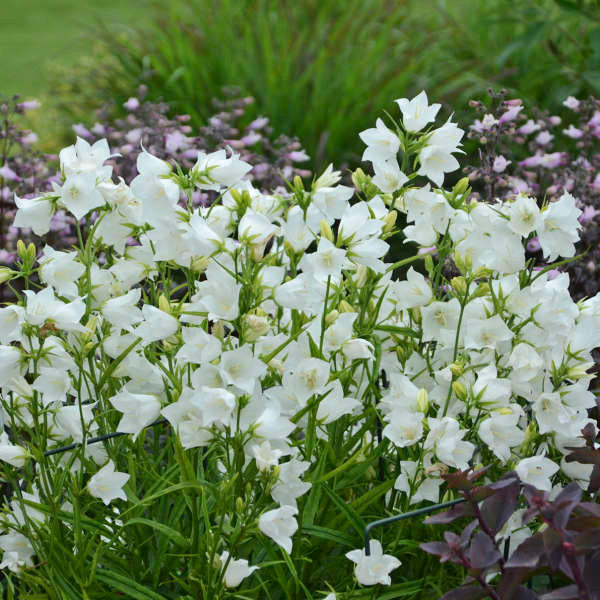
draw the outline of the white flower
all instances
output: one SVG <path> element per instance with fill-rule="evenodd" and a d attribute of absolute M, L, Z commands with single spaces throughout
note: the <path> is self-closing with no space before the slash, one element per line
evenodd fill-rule
<path fill-rule="evenodd" d="M 543 456 L 534 456 L 528 458 L 522 459 L 516 467 L 515 471 L 523 483 L 529 484 L 538 489 L 544 491 L 550 491 L 552 488 L 551 477 L 559 470 L 559 466 L 549 459 Z"/>
<path fill-rule="evenodd" d="M 273 448 L 268 440 L 265 440 L 261 445 L 255 444 L 250 448 L 255 459 L 259 471 L 268 470 L 278 464 L 278 461 L 282 454 L 280 450 Z"/>
<path fill-rule="evenodd" d="M 86 171 L 74 174 L 67 178 L 64 184 L 60 190 L 62 202 L 69 212 L 70 212 L 79 220 L 95 208 L 103 205 L 105 201 L 102 195 L 96 186 L 96 173 L 92 171 Z"/>
<path fill-rule="evenodd" d="M 222 379 L 229 385 L 233 385 L 248 393 L 252 393 L 257 380 L 261 378 L 266 372 L 266 365 L 259 359 L 254 356 L 248 344 L 234 350 L 223 352 L 219 365 L 219 369 Z"/>
<path fill-rule="evenodd" d="M 130 478 L 129 474 L 115 471 L 115 465 L 111 459 L 106 465 L 90 478 L 87 487 L 90 494 L 94 497 L 99 498 L 107 505 L 113 500 L 118 498 L 128 500 L 122 488 Z"/>
<path fill-rule="evenodd" d="M 298 512 L 298 508 L 291 506 L 285 505 L 280 508 L 268 511 L 262 514 L 259 519 L 258 526 L 260 531 L 272 539 L 289 554 L 292 552 L 292 541 L 291 537 L 298 528 L 298 524 L 294 517 Z"/>
<path fill-rule="evenodd" d="M 347 553 L 346 557 L 355 563 L 355 574 L 358 582 L 363 585 L 374 585 L 376 584 L 391 585 L 391 578 L 389 573 L 400 566 L 401 562 L 396 558 L 390 555 L 384 555 L 381 544 L 378 540 L 370 540 L 370 555 L 367 556 L 364 548 L 358 549 Z"/>
<path fill-rule="evenodd" d="M 242 581 L 244 579 L 249 576 L 260 567 L 255 566 L 249 567 L 249 562 L 245 559 L 231 559 L 229 552 L 225 551 L 218 557 L 223 566 L 227 565 L 223 577 L 225 584 L 227 588 L 237 587 Z"/>
<path fill-rule="evenodd" d="M 163 311 L 149 304 L 145 304 L 142 308 L 142 313 L 144 320 L 134 331 L 135 335 L 142 338 L 142 343 L 144 346 L 156 341 L 166 338 L 172 335 L 177 331 L 178 325 L 177 319 Z"/>
<path fill-rule="evenodd" d="M 517 425 L 520 416 L 518 413 L 510 414 L 498 414 L 492 413 L 491 417 L 484 420 L 479 427 L 478 434 L 481 440 L 485 442 L 492 451 L 502 462 L 506 462 L 510 457 L 510 448 L 521 444 L 525 439 L 525 432 L 520 429 Z"/>
<path fill-rule="evenodd" d="M 45 246 L 43 255 L 40 259 L 40 277 L 43 282 L 54 287 L 59 295 L 69 298 L 73 298 L 78 296 L 77 280 L 85 273 L 85 269 L 84 265 L 76 261 L 77 255 L 75 252 L 63 252 L 57 251 L 49 246 Z"/>
<path fill-rule="evenodd" d="M 559 255 L 563 257 L 572 257 L 575 253 L 575 242 L 579 241 L 578 229 L 582 228 L 577 218 L 583 213 L 576 205 L 575 198 L 566 191 L 556 202 L 550 203 L 542 213 L 543 229 L 537 231 L 539 241 L 545 258 L 550 262 L 554 261 Z"/>
<path fill-rule="evenodd" d="M 396 100 L 403 115 L 403 123 L 406 130 L 410 132 L 418 132 L 427 124 L 434 121 L 437 114 L 441 106 L 440 104 L 436 104 L 428 105 L 428 99 L 425 91 L 423 91 L 411 100 L 403 98 Z"/>
<path fill-rule="evenodd" d="M 0 548 L 3 552 L 3 559 L 0 565 L 0 569 L 7 568 L 17 574 L 23 566 L 33 566 L 32 556 L 36 553 L 29 540 L 25 536 L 18 532 L 10 531 L 8 534 L 0 536 Z"/>
<path fill-rule="evenodd" d="M 44 196 L 30 199 L 20 198 L 15 193 L 15 203 L 18 209 L 12 226 L 19 228 L 31 228 L 36 235 L 42 236 L 48 233 L 53 210 L 52 203 L 48 198 Z"/>
<path fill-rule="evenodd" d="M 409 181 L 408 176 L 402 172 L 398 163 L 395 157 L 385 161 L 378 161 L 373 163 L 373 167 L 375 174 L 372 181 L 382 192 L 390 194 L 400 189 L 403 185 Z"/>
<path fill-rule="evenodd" d="M 376 121 L 376 127 L 365 130 L 358 135 L 367 146 L 362 157 L 362 161 L 368 161 L 379 162 L 387 160 L 395 156 L 400 148 L 400 141 L 396 134 L 386 127 L 382 120 L 379 117 Z"/>
<path fill-rule="evenodd" d="M 117 427 L 117 431 L 125 433 L 132 433 L 134 441 L 141 431 L 156 420 L 160 414 L 161 404 L 159 400 L 156 396 L 147 394 L 134 394 L 124 389 L 110 399 L 111 404 L 119 411 L 124 413 Z"/>
<path fill-rule="evenodd" d="M 540 229 L 542 225 L 542 220 L 539 208 L 536 203 L 535 199 L 520 194 L 515 201 L 508 206 L 508 214 L 510 217 L 509 227 L 516 233 L 523 237 L 527 237 L 531 233 Z"/>
<path fill-rule="evenodd" d="M 11 443 L 6 432 L 2 432 L 0 436 L 0 460 L 8 463 L 15 467 L 20 468 L 24 465 L 27 454 L 26 450 L 21 446 Z"/>
<path fill-rule="evenodd" d="M 143 317 L 142 312 L 137 306 L 141 296 L 141 288 L 136 288 L 129 291 L 127 294 L 110 299 L 105 302 L 102 308 L 102 313 L 108 322 L 115 326 L 119 330 L 124 329 L 130 331 L 132 330 L 132 326 L 142 321 Z"/>

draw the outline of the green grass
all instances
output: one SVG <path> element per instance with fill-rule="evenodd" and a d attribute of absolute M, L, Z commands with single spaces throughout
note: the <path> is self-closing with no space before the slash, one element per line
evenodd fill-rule
<path fill-rule="evenodd" d="M 51 82 L 50 66 L 57 64 L 68 66 L 75 64 L 82 55 L 90 53 L 95 37 L 94 31 L 99 22 L 109 27 L 138 24 L 145 20 L 148 13 L 146 0 L 138 0 L 134 3 L 121 0 L 13 0 L 1 0 L 0 5 L 0 93 L 6 95 L 19 93 L 28 98 L 45 96 Z"/>

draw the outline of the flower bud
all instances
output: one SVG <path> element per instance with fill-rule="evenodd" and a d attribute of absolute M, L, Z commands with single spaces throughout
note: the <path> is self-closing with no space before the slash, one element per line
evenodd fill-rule
<path fill-rule="evenodd" d="M 320 231 L 322 236 L 331 242 L 334 243 L 334 235 L 330 226 L 325 220 L 321 220 L 320 223 Z"/>
<path fill-rule="evenodd" d="M 268 318 L 265 316 L 261 316 L 253 314 L 248 314 L 243 317 L 244 329 L 244 337 L 247 342 L 254 342 L 259 337 L 267 333 L 271 327 Z"/>
<path fill-rule="evenodd" d="M 537 425 L 535 421 L 531 421 L 528 425 L 525 432 L 525 438 L 524 445 L 528 444 L 536 439 L 538 434 Z"/>
<path fill-rule="evenodd" d="M 427 413 L 429 406 L 428 393 L 426 389 L 422 388 L 418 390 L 417 399 L 417 407 L 418 411 L 423 413 Z"/>
<path fill-rule="evenodd" d="M 295 175 L 293 179 L 293 184 L 295 189 L 299 191 L 303 191 L 304 190 L 304 186 L 301 178 L 299 175 Z"/>
<path fill-rule="evenodd" d="M 0 284 L 1 284 L 13 278 L 13 276 L 17 274 L 17 272 L 7 267 L 0 267 Z"/>
<path fill-rule="evenodd" d="M 456 196 L 463 195 L 468 188 L 469 186 L 469 178 L 467 177 L 463 177 L 456 183 L 453 189 L 453 194 Z"/>
<path fill-rule="evenodd" d="M 330 325 L 336 321 L 339 316 L 340 313 L 336 310 L 332 310 L 331 312 L 326 315 L 325 319 L 326 323 Z"/>
<path fill-rule="evenodd" d="M 351 178 L 354 185 L 358 190 L 361 190 L 363 186 L 365 181 L 365 176 L 366 178 L 364 171 L 360 168 L 358 168 L 352 173 Z"/>
<path fill-rule="evenodd" d="M 269 368 L 270 367 L 276 371 L 281 375 L 283 375 L 285 371 L 284 365 L 280 359 L 273 358 L 268 364 Z"/>
<path fill-rule="evenodd" d="M 244 506 L 244 502 L 242 498 L 241 497 L 237 497 L 235 503 L 236 512 L 240 515 L 243 511 Z"/>
<path fill-rule="evenodd" d="M 27 253 L 27 249 L 23 240 L 19 239 L 17 242 L 17 254 L 18 256 L 24 263 L 27 262 L 28 255 Z"/>
<path fill-rule="evenodd" d="M 424 262 L 425 268 L 431 279 L 434 269 L 434 266 L 433 259 L 429 253 L 425 257 Z"/>
<path fill-rule="evenodd" d="M 453 277 L 450 282 L 453 289 L 461 296 L 465 296 L 467 292 L 467 284 L 465 279 L 462 275 L 457 277 Z"/>
<path fill-rule="evenodd" d="M 573 367 L 570 367 L 567 372 L 567 378 L 572 380 L 583 379 L 591 379 L 595 376 L 586 372 L 594 366 L 594 362 L 583 362 Z"/>
<path fill-rule="evenodd" d="M 339 313 L 352 312 L 356 312 L 352 305 L 346 300 L 344 299 L 339 302 L 338 309 Z"/>
<path fill-rule="evenodd" d="M 422 317 L 421 312 L 419 307 L 414 307 L 409 309 L 409 313 L 412 319 L 416 324 L 420 324 L 422 320 Z"/>
<path fill-rule="evenodd" d="M 158 306 L 160 310 L 168 314 L 171 314 L 172 310 L 171 311 L 171 306 L 169 302 L 164 294 L 160 294 L 158 301 Z"/>
<path fill-rule="evenodd" d="M 191 270 L 196 273 L 203 273 L 207 268 L 210 261 L 209 257 L 200 256 L 193 259 L 191 265 Z"/>
<path fill-rule="evenodd" d="M 360 288 L 364 286 L 367 280 L 368 272 L 368 268 L 364 265 L 360 264 L 357 268 L 356 273 L 356 285 Z"/>
<path fill-rule="evenodd" d="M 464 366 L 462 363 L 456 362 L 449 365 L 449 368 L 453 376 L 458 378 L 459 377 L 464 373 Z"/>
<path fill-rule="evenodd" d="M 399 361 L 402 363 L 404 363 L 406 359 L 406 353 L 405 349 L 401 346 L 397 346 L 395 350 Z"/>
<path fill-rule="evenodd" d="M 224 322 L 220 320 L 212 324 L 211 330 L 211 334 L 220 339 L 223 340 L 225 332 Z"/>
<path fill-rule="evenodd" d="M 467 390 L 463 383 L 459 381 L 453 381 L 452 384 L 452 389 L 454 393 L 459 400 L 464 401 L 467 399 Z"/>
<path fill-rule="evenodd" d="M 391 232 L 394 228 L 397 218 L 398 214 L 396 210 L 391 210 L 385 218 L 385 224 L 383 228 L 383 232 L 386 233 Z"/>
<path fill-rule="evenodd" d="M 456 266 L 461 273 L 466 273 L 466 266 L 464 261 L 462 257 L 459 252 L 455 250 L 453 257 L 454 262 Z"/>

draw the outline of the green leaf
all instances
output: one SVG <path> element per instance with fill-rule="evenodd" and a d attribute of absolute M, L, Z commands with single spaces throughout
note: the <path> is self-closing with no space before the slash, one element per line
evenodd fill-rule
<path fill-rule="evenodd" d="M 358 512 L 360 512 L 367 508 L 368 506 L 382 497 L 392 488 L 395 482 L 394 479 L 390 479 L 376 486 L 360 497 L 352 502 L 351 506 Z"/>
<path fill-rule="evenodd" d="M 360 536 L 363 536 L 366 525 L 364 521 L 356 511 L 333 491 L 329 487 L 328 485 L 323 485 L 322 488 L 340 510 L 342 514 L 339 516 L 345 516 L 347 520 L 351 523 L 353 527 Z"/>
<path fill-rule="evenodd" d="M 188 539 L 183 536 L 180 532 L 164 524 L 151 519 L 140 518 L 134 518 L 125 523 L 124 527 L 137 524 L 148 526 L 169 538 L 176 544 L 183 547 L 188 547 L 190 543 Z"/>
<path fill-rule="evenodd" d="M 167 600 L 165 597 L 138 583 L 129 577 L 107 569 L 99 569 L 96 574 L 96 579 L 102 583 L 125 594 L 130 598 L 137 600 Z"/>
<path fill-rule="evenodd" d="M 339 545 L 344 545 L 354 549 L 356 543 L 352 538 L 336 530 L 324 527 L 314 525 L 302 526 L 302 531 L 313 537 L 324 539 Z"/>

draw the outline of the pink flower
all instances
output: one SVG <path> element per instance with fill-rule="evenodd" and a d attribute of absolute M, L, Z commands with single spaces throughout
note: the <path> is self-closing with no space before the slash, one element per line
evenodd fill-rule
<path fill-rule="evenodd" d="M 520 104 L 515 106 L 510 106 L 508 110 L 501 116 L 499 120 L 499 124 L 502 124 L 506 122 L 509 122 L 515 119 L 518 114 L 523 108 Z"/>
<path fill-rule="evenodd" d="M 541 145 L 545 145 L 552 141 L 552 139 L 555 137 L 547 131 L 542 131 L 537 135 L 535 139 L 537 143 Z"/>
<path fill-rule="evenodd" d="M 500 155 L 495 158 L 492 169 L 497 173 L 502 173 L 511 162 L 512 161 L 507 161 L 505 157 L 501 155 Z"/>
<path fill-rule="evenodd" d="M 575 127 L 571 124 L 568 129 L 564 130 L 563 131 L 564 134 L 573 139 L 578 139 L 582 137 L 583 136 L 583 132 L 579 129 Z"/>
<path fill-rule="evenodd" d="M 564 106 L 572 110 L 577 111 L 580 103 L 575 97 L 571 96 L 569 96 L 563 103 Z"/>
<path fill-rule="evenodd" d="M 134 111 L 138 109 L 140 105 L 140 103 L 138 99 L 134 97 L 130 97 L 123 105 L 126 109 L 130 111 Z"/>
<path fill-rule="evenodd" d="M 541 128 L 540 125 L 535 122 L 530 118 L 526 123 L 517 130 L 521 135 L 527 135 L 534 132 L 539 130 Z"/>

